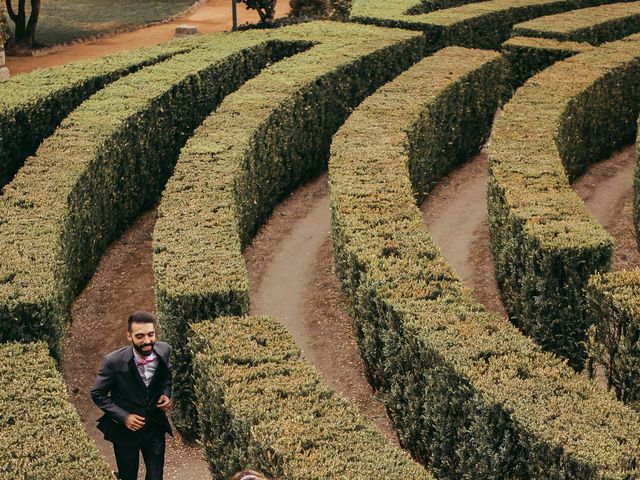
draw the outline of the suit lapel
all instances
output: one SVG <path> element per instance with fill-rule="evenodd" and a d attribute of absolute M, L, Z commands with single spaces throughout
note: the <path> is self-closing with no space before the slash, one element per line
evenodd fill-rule
<path fill-rule="evenodd" d="M 128 362 L 129 371 L 133 379 L 136 386 L 141 399 L 142 399 L 144 404 L 147 400 L 147 388 L 144 383 L 137 368 L 135 364 L 133 352 L 131 348 L 131 356 Z"/>
<path fill-rule="evenodd" d="M 158 360 L 158 365 L 151 379 L 151 381 L 149 385 L 150 392 L 152 388 L 157 382 L 164 372 L 165 364 L 164 360 L 156 351 L 156 353 Z"/>

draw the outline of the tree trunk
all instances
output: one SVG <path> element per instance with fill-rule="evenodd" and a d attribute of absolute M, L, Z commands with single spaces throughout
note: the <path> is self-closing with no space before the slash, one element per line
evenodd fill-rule
<path fill-rule="evenodd" d="M 15 29 L 13 37 L 16 45 L 29 48 L 33 48 L 36 27 L 40 11 L 41 0 L 30 0 L 31 7 L 31 11 L 28 24 L 26 20 L 26 11 L 25 6 L 26 0 L 18 0 L 18 7 L 17 12 L 13 10 L 12 0 L 6 0 L 7 11 L 10 18 L 15 24 Z"/>
<path fill-rule="evenodd" d="M 28 23 L 26 27 L 24 36 L 23 40 L 23 44 L 31 49 L 34 45 L 35 41 L 35 33 L 40 11 L 41 0 L 31 0 L 31 12 Z"/>

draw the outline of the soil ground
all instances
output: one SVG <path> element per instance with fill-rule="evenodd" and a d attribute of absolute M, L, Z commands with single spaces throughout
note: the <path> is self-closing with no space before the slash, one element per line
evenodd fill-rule
<path fill-rule="evenodd" d="M 425 226 L 435 244 L 439 246 L 444 257 L 453 268 L 465 286 L 473 288 L 477 300 L 484 304 L 487 309 L 504 317 L 507 316 L 499 296 L 497 284 L 494 276 L 492 256 L 489 245 L 487 218 L 487 152 L 484 148 L 478 155 L 455 169 L 442 179 L 438 183 L 422 204 L 421 209 Z"/>
<path fill-rule="evenodd" d="M 229 0 L 208 0 L 196 6 L 184 16 L 172 21 L 112 36 L 106 36 L 91 41 L 53 48 L 41 51 L 37 56 L 15 57 L 6 57 L 6 64 L 12 76 L 17 74 L 26 73 L 36 69 L 65 64 L 77 60 L 95 58 L 112 53 L 158 44 L 171 39 L 174 35 L 176 25 L 188 24 L 197 27 L 199 32 L 205 34 L 232 30 L 231 9 Z M 246 10 L 243 5 L 238 4 L 238 24 L 249 23 L 257 23 L 259 19 L 258 14 L 252 10 Z M 278 17 L 286 15 L 290 9 L 288 1 L 281 0 L 277 5 L 276 13 Z"/>
<path fill-rule="evenodd" d="M 440 247 L 444 257 L 453 267 L 465 285 L 474 289 L 476 298 L 490 311 L 506 316 L 499 295 L 494 276 L 488 235 L 486 199 L 487 177 L 487 154 L 485 148 L 481 153 L 443 178 L 425 200 L 421 207 L 426 228 L 436 244 Z M 635 163 L 635 150 L 633 146 L 629 146 L 604 161 L 592 165 L 572 186 L 596 218 L 612 236 L 615 242 L 614 269 L 619 270 L 640 267 L 640 254 L 637 249 L 632 218 L 633 174 Z"/>
<path fill-rule="evenodd" d="M 313 181 L 298 189 L 275 208 L 270 218 L 260 230 L 244 253 L 250 283 L 251 315 L 270 315 L 278 319 L 288 328 L 304 355 L 323 376 L 326 382 L 359 408 L 361 413 L 378 427 L 390 440 L 397 441 L 381 400 L 374 395 L 364 375 L 364 367 L 358 351 L 350 320 L 348 302 L 342 293 L 333 268 L 332 247 L 330 232 L 330 212 L 327 177 L 326 172 Z"/>
<path fill-rule="evenodd" d="M 102 257 L 96 272 L 89 283 L 77 298 L 72 308 L 72 322 L 67 333 L 64 363 L 64 376 L 70 400 L 78 412 L 87 431 L 111 467 L 116 470 L 111 444 L 103 439 L 101 432 L 96 429 L 96 421 L 102 414 L 90 398 L 90 392 L 101 361 L 105 354 L 127 344 L 126 333 L 126 320 L 129 314 L 137 310 L 155 311 L 154 300 L 151 240 L 157 212 L 153 209 L 140 217 L 121 237 L 110 246 Z M 211 478 L 207 464 L 201 456 L 198 446 L 186 445 L 177 433 L 174 438 L 167 436 L 165 480 L 203 480 Z M 139 479 L 143 478 L 144 466 L 139 472 Z"/>
<path fill-rule="evenodd" d="M 576 192 L 582 199 L 598 221 L 613 237 L 615 246 L 613 271 L 640 268 L 640 252 L 638 251 L 633 223 L 633 181 L 636 158 L 634 146 L 629 146 L 615 153 L 608 160 L 591 165 L 587 172 L 574 182 L 573 187 Z"/>

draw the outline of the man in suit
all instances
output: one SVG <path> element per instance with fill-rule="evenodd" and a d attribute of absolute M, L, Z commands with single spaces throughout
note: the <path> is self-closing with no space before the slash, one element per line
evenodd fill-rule
<path fill-rule="evenodd" d="M 98 420 L 98 427 L 104 434 L 105 439 L 113 443 L 119 478 L 123 480 L 136 480 L 139 466 L 139 455 L 142 451 L 147 473 L 146 480 L 162 480 L 163 474 L 165 447 L 165 433 L 173 434 L 165 412 L 171 408 L 171 366 L 169 360 L 170 346 L 166 343 L 156 340 L 157 321 L 152 313 L 139 311 L 132 314 L 128 319 L 127 337 L 131 344 L 108 354 L 103 360 L 91 393 L 92 400 L 106 413 Z"/>

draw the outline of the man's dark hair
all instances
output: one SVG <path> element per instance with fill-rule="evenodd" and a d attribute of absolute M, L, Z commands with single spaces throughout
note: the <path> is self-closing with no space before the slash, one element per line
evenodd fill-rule
<path fill-rule="evenodd" d="M 133 323 L 152 323 L 155 325 L 157 324 L 157 320 L 155 315 L 153 313 L 145 311 L 136 311 L 128 317 L 128 331 L 131 332 Z"/>

